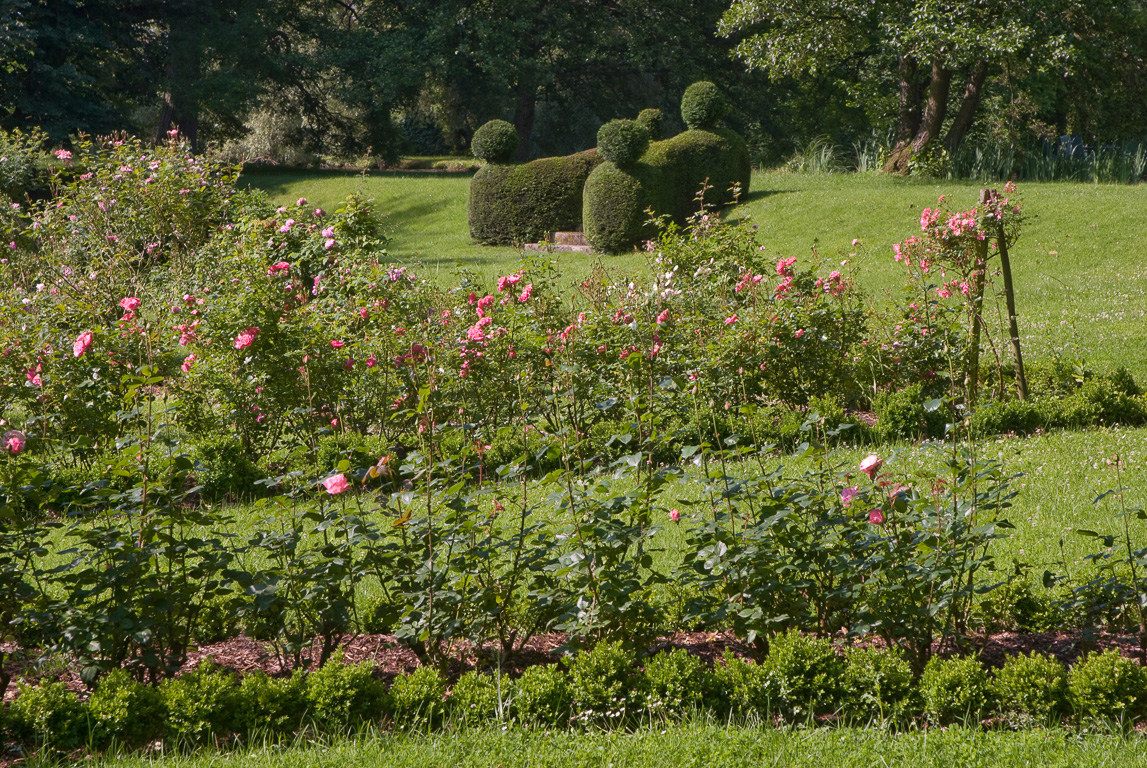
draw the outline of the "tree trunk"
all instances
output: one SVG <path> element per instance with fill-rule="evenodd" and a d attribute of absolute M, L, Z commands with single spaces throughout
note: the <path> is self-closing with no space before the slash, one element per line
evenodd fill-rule
<path fill-rule="evenodd" d="M 922 152 L 939 134 L 946 116 L 951 77 L 951 72 L 944 64 L 944 59 L 940 53 L 933 56 L 931 78 L 928 90 L 928 96 L 918 128 L 910 142 L 894 151 L 885 164 L 885 172 L 906 174 L 910 169 L 909 162 L 913 156 Z"/>
<path fill-rule="evenodd" d="M 176 129 L 188 143 L 192 151 L 197 151 L 198 101 L 195 91 L 200 78 L 202 43 L 198 30 L 187 28 L 193 25 L 174 20 L 170 26 L 168 49 L 168 60 L 165 70 L 167 80 L 156 138 L 158 142 L 167 141 L 169 130 Z"/>
<path fill-rule="evenodd" d="M 900 82 L 899 89 L 899 110 L 897 123 L 896 142 L 890 157 L 886 162 L 885 172 L 895 172 L 900 162 L 899 158 L 910 150 L 910 143 L 919 128 L 921 117 L 921 87 L 918 62 L 914 56 L 900 56 L 898 65 Z"/>
<path fill-rule="evenodd" d="M 955 154 L 972 124 L 981 99 L 983 86 L 987 75 L 987 63 L 981 59 L 974 64 L 968 79 L 961 105 L 944 139 L 944 146 L 950 157 Z"/>
<path fill-rule="evenodd" d="M 530 82 L 520 82 L 517 89 L 517 102 L 514 117 L 514 124 L 519 140 L 516 159 L 520 161 L 528 160 L 530 153 L 530 137 L 535 117 L 537 94 L 537 88 Z"/>

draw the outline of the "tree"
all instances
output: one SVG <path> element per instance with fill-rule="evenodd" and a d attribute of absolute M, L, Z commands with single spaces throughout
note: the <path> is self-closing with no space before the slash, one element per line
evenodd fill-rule
<path fill-rule="evenodd" d="M 939 143 L 948 153 L 954 153 L 973 125 L 991 68 L 1008 57 L 1024 56 L 1048 66 L 1069 57 L 1070 9 L 1080 4 L 1072 0 L 1051 0 L 1022 4 L 1003 0 L 737 0 L 722 19 L 721 32 L 738 38 L 736 53 L 750 68 L 764 69 L 774 76 L 814 74 L 859 62 L 884 73 L 897 88 L 894 147 L 884 170 L 905 173 L 913 156 L 929 152 Z M 964 83 L 957 93 L 958 106 L 950 117 L 953 83 Z"/>

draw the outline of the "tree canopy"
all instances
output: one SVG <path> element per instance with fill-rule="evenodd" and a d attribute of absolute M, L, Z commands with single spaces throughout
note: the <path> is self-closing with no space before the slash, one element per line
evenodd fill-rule
<path fill-rule="evenodd" d="M 875 139 L 890 144 L 889 170 L 906 171 L 915 156 L 955 152 L 966 138 L 1023 145 L 1070 132 L 1091 143 L 1141 139 L 1147 120 L 1144 87 L 1147 22 L 1144 1 L 1048 0 L 1022 4 L 998 0 L 734 0 L 532 0 L 183 0 L 0 0 L 0 128 L 41 126 L 56 143 L 76 134 L 122 130 L 157 138 L 176 127 L 199 148 L 269 136 L 302 152 L 349 158 L 467 151 L 474 130 L 489 119 L 507 119 L 519 135 L 519 158 L 568 153 L 592 146 L 600 125 L 656 106 L 680 129 L 677 105 L 687 84 L 712 79 L 727 95 L 732 108 L 725 121 L 746 135 L 757 163 L 776 163 L 815 136 L 843 145 Z"/>

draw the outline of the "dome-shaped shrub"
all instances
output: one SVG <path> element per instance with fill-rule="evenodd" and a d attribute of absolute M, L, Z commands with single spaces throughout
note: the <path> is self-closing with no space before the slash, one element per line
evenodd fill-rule
<path fill-rule="evenodd" d="M 503 120 L 491 120 L 480 127 L 474 134 L 471 145 L 472 154 L 478 158 L 493 163 L 505 163 L 512 159 L 518 147 L 519 139 L 515 128 L 509 123 Z"/>
<path fill-rule="evenodd" d="M 602 157 L 620 167 L 629 166 L 638 160 L 648 147 L 649 141 L 649 133 L 646 127 L 638 122 L 630 120 L 611 120 L 602 126 L 597 135 L 598 150 Z"/>
<path fill-rule="evenodd" d="M 681 108 L 683 120 L 690 129 L 708 129 L 714 127 L 719 119 L 725 114 L 726 104 L 722 94 L 714 83 L 707 81 L 699 81 L 689 86 L 683 95 Z"/>
<path fill-rule="evenodd" d="M 663 114 L 660 109 L 652 108 L 648 108 L 641 111 L 636 119 L 638 123 L 644 126 L 647 130 L 651 141 L 661 140 L 663 137 L 663 129 L 664 119 Z"/>

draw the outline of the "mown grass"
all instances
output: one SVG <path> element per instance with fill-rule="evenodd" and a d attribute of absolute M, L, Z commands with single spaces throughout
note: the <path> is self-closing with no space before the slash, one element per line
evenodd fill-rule
<path fill-rule="evenodd" d="M 226 765 L 247 768 L 323 768 L 341 766 L 401 768 L 448 766 L 455 768 L 515 767 L 640 766 L 647 768 L 742 768 L 746 766 L 824 767 L 909 766 L 916 768 L 1016 768 L 1034 766 L 1045 768 L 1137 767 L 1147 762 L 1147 740 L 1134 736 L 1071 733 L 1059 730 L 1008 732 L 956 728 L 897 734 L 878 729 L 852 728 L 789 730 L 697 724 L 644 729 L 632 733 L 546 732 L 518 728 L 447 733 L 427 737 L 407 735 L 371 735 L 287 749 L 257 748 L 235 753 L 212 753 L 152 758 L 104 759 L 94 764 L 127 768 L 213 768 Z"/>

